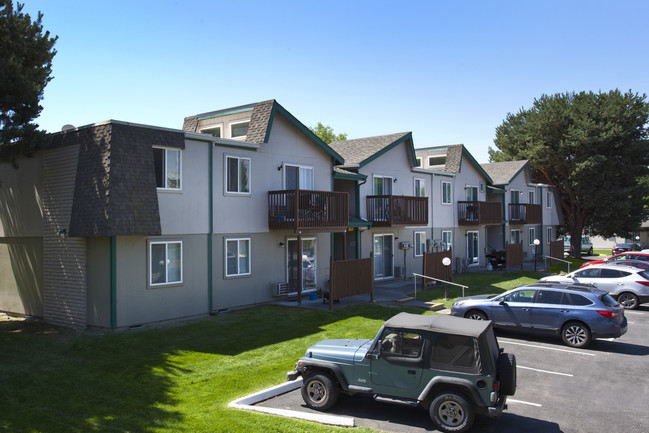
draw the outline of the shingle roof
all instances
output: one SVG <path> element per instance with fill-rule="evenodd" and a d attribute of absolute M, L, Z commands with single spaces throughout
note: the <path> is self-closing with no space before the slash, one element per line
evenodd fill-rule
<path fill-rule="evenodd" d="M 255 104 L 252 114 L 246 138 L 246 141 L 259 144 L 263 144 L 267 139 L 268 128 L 270 127 L 274 104 L 277 104 L 275 100 L 267 100 Z"/>
<path fill-rule="evenodd" d="M 411 133 L 407 132 L 380 136 L 338 141 L 333 142 L 328 145 L 345 159 L 345 164 L 361 164 L 375 155 L 386 149 L 395 143 L 399 142 L 408 137 Z"/>
<path fill-rule="evenodd" d="M 515 176 L 528 165 L 529 160 L 520 160 L 516 161 L 497 162 L 485 164 L 481 164 L 482 167 L 492 180 L 494 185 L 502 185 L 510 183 Z"/>
<path fill-rule="evenodd" d="M 445 171 L 453 173 L 459 173 L 461 168 L 462 156 L 464 147 L 461 143 L 457 145 L 452 145 L 447 147 L 447 153 L 445 165 Z"/>

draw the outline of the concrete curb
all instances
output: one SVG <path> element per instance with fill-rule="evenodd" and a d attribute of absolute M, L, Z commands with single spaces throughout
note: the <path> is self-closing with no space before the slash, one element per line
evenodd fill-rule
<path fill-rule="evenodd" d="M 230 408 L 253 411 L 280 416 L 296 419 L 300 419 L 330 425 L 348 427 L 355 427 L 355 422 L 353 417 L 340 416 L 306 412 L 301 412 L 284 409 L 271 408 L 260 406 L 254 406 L 258 403 L 299 388 L 302 383 L 302 378 L 298 378 L 296 381 L 289 382 L 240 398 L 229 403 L 228 406 Z"/>

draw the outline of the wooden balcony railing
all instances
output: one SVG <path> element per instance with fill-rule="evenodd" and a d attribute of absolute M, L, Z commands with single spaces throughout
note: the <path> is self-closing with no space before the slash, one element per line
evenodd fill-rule
<path fill-rule="evenodd" d="M 385 195 L 377 195 L 375 196 L 367 196 L 367 217 L 373 226 L 383 227 L 428 225 L 428 197 L 422 197 Z"/>
<path fill-rule="evenodd" d="M 510 224 L 540 224 L 542 221 L 542 206 L 538 204 L 512 203 L 509 206 L 509 220 Z"/>
<path fill-rule="evenodd" d="M 458 225 L 485 225 L 500 224 L 503 222 L 502 209 L 502 203 L 498 202 L 470 201 L 458 201 Z"/>
<path fill-rule="evenodd" d="M 268 220 L 270 229 L 291 229 L 296 231 L 319 232 L 338 232 L 345 231 L 349 224 L 348 193 L 344 192 L 316 191 L 308 190 L 286 190 L 282 191 L 268 191 Z"/>

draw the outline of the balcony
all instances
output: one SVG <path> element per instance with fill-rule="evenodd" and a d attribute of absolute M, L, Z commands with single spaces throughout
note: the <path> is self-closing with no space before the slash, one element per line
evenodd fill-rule
<path fill-rule="evenodd" d="M 428 197 L 422 197 L 403 196 L 385 195 L 377 195 L 375 196 L 367 196 L 367 217 L 374 227 L 415 226 L 424 225 L 428 225 Z"/>
<path fill-rule="evenodd" d="M 498 202 L 464 201 L 458 201 L 458 225 L 489 225 L 500 224 L 503 222 L 502 209 L 502 203 Z"/>
<path fill-rule="evenodd" d="M 349 224 L 348 192 L 338 192 L 303 190 L 286 190 L 282 191 L 268 191 L 268 221 L 270 229 L 289 229 L 298 232 L 342 232 L 346 230 Z"/>
<path fill-rule="evenodd" d="M 509 205 L 509 220 L 510 224 L 541 224 L 542 220 L 542 206 L 538 204 L 513 203 Z"/>

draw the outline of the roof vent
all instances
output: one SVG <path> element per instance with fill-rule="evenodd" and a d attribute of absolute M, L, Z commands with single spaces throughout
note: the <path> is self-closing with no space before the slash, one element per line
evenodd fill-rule
<path fill-rule="evenodd" d="M 68 132 L 66 131 L 76 130 L 76 127 L 70 124 L 65 124 L 61 129 L 62 132 Z"/>

